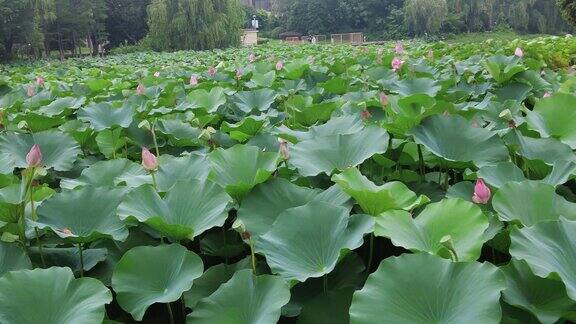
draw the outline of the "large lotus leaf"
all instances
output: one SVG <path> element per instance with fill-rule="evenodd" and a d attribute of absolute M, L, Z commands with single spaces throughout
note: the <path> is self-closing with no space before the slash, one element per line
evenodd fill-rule
<path fill-rule="evenodd" d="M 290 148 L 290 158 L 289 162 L 298 168 L 299 172 L 302 176 L 313 176 L 323 173 L 330 175 L 336 170 L 344 170 L 358 165 L 374 155 L 380 153 L 385 153 L 388 147 L 389 135 L 381 128 L 377 126 L 370 126 L 357 133 L 346 135 L 336 135 L 320 137 L 308 140 L 302 141 Z"/>
<path fill-rule="evenodd" d="M 311 277 L 319 277 L 332 271 L 336 265 L 341 250 L 346 249 L 352 250 L 362 245 L 363 235 L 372 230 L 373 220 L 369 215 L 355 215 L 350 218 L 348 210 L 344 207 L 334 206 L 324 202 L 313 201 L 305 205 L 289 209 L 280 214 L 268 232 L 260 237 L 256 244 L 256 251 L 265 255 L 268 264 L 274 273 L 278 273 L 287 280 L 297 280 L 302 282 Z"/>
<path fill-rule="evenodd" d="M 171 188 L 166 196 L 162 198 L 151 185 L 142 186 L 129 193 L 118 208 L 118 214 L 122 220 L 133 216 L 139 221 L 147 224 L 164 235 L 178 240 L 185 239 L 192 239 L 213 227 L 222 226 L 226 220 L 228 207 L 232 200 L 220 186 L 208 180 L 202 181 L 194 179 L 180 180 Z"/>
<path fill-rule="evenodd" d="M 245 269 L 251 269 L 251 262 L 250 258 L 246 258 L 232 265 L 226 264 L 219 264 L 208 269 L 198 278 L 194 280 L 192 288 L 186 292 L 185 292 L 183 296 L 187 307 L 194 309 L 199 301 L 204 298 L 208 297 L 214 293 L 221 285 L 229 281 L 237 271 Z"/>
<path fill-rule="evenodd" d="M 40 107 L 36 112 L 42 115 L 51 117 L 56 116 L 63 114 L 67 110 L 75 110 L 81 107 L 85 103 L 86 99 L 85 97 L 76 98 L 74 97 L 63 97 L 55 100 L 50 103 L 50 104 Z"/>
<path fill-rule="evenodd" d="M 192 103 L 192 108 L 203 108 L 209 113 L 215 113 L 219 107 L 226 103 L 226 97 L 223 88 L 218 87 L 214 87 L 208 92 L 205 90 L 201 89 L 193 91 L 188 95 L 188 97 Z"/>
<path fill-rule="evenodd" d="M 175 157 L 168 155 L 162 155 L 159 160 L 159 168 L 156 174 L 157 180 L 158 190 L 162 192 L 167 192 L 178 180 L 195 179 L 202 181 L 206 180 L 210 171 L 210 166 L 205 155 L 197 154 L 193 153 L 182 157 Z"/>
<path fill-rule="evenodd" d="M 336 266 L 334 270 L 325 276 L 326 290 L 324 290 L 324 278 L 320 278 L 310 279 L 293 287 L 291 292 L 292 296 L 289 306 L 300 311 L 298 318 L 298 323 L 304 324 L 308 323 L 313 324 L 319 323 L 344 324 L 349 323 L 349 310 L 352 299 L 353 293 L 362 286 L 365 280 L 365 267 L 361 258 L 356 253 L 348 253 Z"/>
<path fill-rule="evenodd" d="M 483 179 L 486 183 L 496 188 L 500 188 L 501 187 L 509 182 L 521 182 L 526 180 L 526 179 L 522 170 L 512 162 L 502 162 L 492 165 L 486 165 L 479 169 L 477 173 L 478 177 Z M 470 194 L 470 198 L 472 197 Z"/>
<path fill-rule="evenodd" d="M 123 223 L 116 214 L 116 209 L 124 197 L 125 191 L 121 189 L 99 188 L 91 186 L 86 186 L 77 190 L 71 191 L 63 191 L 54 195 L 42 203 L 37 210 L 38 219 L 35 225 L 41 228 L 50 228 L 59 236 L 75 243 L 88 243 L 100 238 L 110 238 L 120 241 L 125 240 L 128 235 L 128 231 Z"/>
<path fill-rule="evenodd" d="M 530 128 L 539 132 L 542 137 L 554 137 L 559 139 L 564 143 L 568 145 L 573 149 L 576 149 L 576 129 L 574 126 L 576 123 L 576 95 L 557 93 L 551 97 L 540 100 L 536 103 L 533 111 L 528 112 L 528 124 Z"/>
<path fill-rule="evenodd" d="M 250 113 L 254 110 L 259 111 L 267 111 L 275 101 L 275 92 L 270 89 L 258 89 L 260 90 L 244 91 L 239 92 L 234 95 L 234 102 L 238 108 L 246 113 Z"/>
<path fill-rule="evenodd" d="M 310 127 L 309 131 L 298 131 L 292 130 L 286 127 L 279 127 L 278 132 L 284 137 L 289 138 L 293 138 L 295 142 L 306 140 L 310 140 L 319 137 L 338 135 L 347 135 L 357 133 L 364 129 L 364 125 L 361 119 L 356 116 L 345 116 L 341 117 L 336 117 L 321 125 Z"/>
<path fill-rule="evenodd" d="M 116 152 L 121 149 L 124 148 L 127 143 L 127 137 L 123 136 L 121 127 L 113 130 L 107 129 L 102 131 L 98 133 L 95 139 L 98 147 L 100 151 L 105 157 L 110 158 L 116 158 Z"/>
<path fill-rule="evenodd" d="M 278 154 L 270 152 L 262 152 L 258 147 L 242 145 L 237 145 L 226 150 L 222 149 L 217 149 L 209 154 L 209 158 L 212 168 L 209 178 L 225 188 L 228 193 L 238 201 L 251 190 L 256 185 L 266 181 L 277 167 Z"/>
<path fill-rule="evenodd" d="M 501 312 L 499 301 L 501 291 L 506 288 L 506 282 L 498 268 L 488 263 L 481 264 L 476 262 L 456 263 L 423 253 L 388 258 L 382 261 L 377 271 L 369 276 L 364 288 L 354 294 L 350 314 L 352 324 L 369 323 L 408 323 L 419 324 L 438 323 L 449 324 L 472 323 L 484 324 L 500 322 Z"/>
<path fill-rule="evenodd" d="M 114 108 L 110 103 L 106 103 L 93 104 L 83 108 L 78 111 L 78 119 L 89 122 L 92 128 L 98 131 L 111 128 L 115 126 L 119 126 L 123 128 L 129 127 L 132 122 L 134 112 L 130 106 L 126 106 L 119 108 Z"/>
<path fill-rule="evenodd" d="M 117 300 L 121 307 L 132 315 L 137 321 L 141 321 L 148 307 L 155 303 L 169 303 L 178 300 L 183 293 L 191 288 L 194 280 L 202 275 L 204 266 L 200 257 L 179 244 L 152 246 L 142 246 L 131 249 L 120 259 L 112 276 L 112 286 L 117 295 Z"/>
<path fill-rule="evenodd" d="M 501 139 L 493 132 L 487 129 L 472 127 L 468 121 L 464 118 L 456 115 L 446 116 L 435 115 L 424 120 L 422 124 L 414 128 L 411 133 L 414 137 L 416 142 L 423 145 L 429 150 L 435 154 L 449 161 L 462 162 L 474 162 L 476 165 L 481 166 L 509 160 L 508 150 Z"/>
<path fill-rule="evenodd" d="M 149 177 L 146 171 L 138 164 L 126 159 L 117 159 L 115 160 L 100 161 L 83 170 L 79 178 L 73 179 L 63 179 L 60 183 L 60 187 L 66 189 L 73 189 L 77 187 L 89 185 L 97 187 L 113 187 L 124 183 L 130 187 L 135 187 L 141 184 L 141 181 L 133 181 L 138 177 Z"/>
<path fill-rule="evenodd" d="M 506 138 L 506 142 L 510 145 L 516 145 L 518 148 L 518 153 L 525 158 L 532 160 L 539 160 L 549 165 L 553 165 L 557 160 L 569 160 L 576 161 L 576 156 L 570 147 L 556 139 L 552 138 L 532 138 L 523 136 L 517 133 L 511 133 Z"/>
<path fill-rule="evenodd" d="M 446 258 L 450 258 L 450 253 L 440 240 L 449 235 L 459 260 L 469 261 L 478 259 L 481 253 L 481 249 L 485 239 L 484 232 L 489 228 L 489 219 L 476 204 L 460 199 L 446 199 L 436 203 L 429 204 L 414 220 L 409 212 L 401 211 L 392 211 L 386 212 L 376 218 L 375 235 L 390 238 L 394 244 L 408 249 L 436 254 Z"/>
<path fill-rule="evenodd" d="M 510 234 L 511 240 L 510 253 L 514 259 L 521 260 L 525 260 L 536 275 L 543 278 L 550 278 L 555 279 L 559 277 L 565 285 L 568 295 L 571 299 L 576 301 L 576 278 L 574 275 L 574 269 L 576 269 L 576 238 L 574 234 L 576 231 L 576 221 L 571 221 L 561 217 L 559 220 L 553 221 L 541 222 L 529 227 L 521 228 L 523 229 L 514 228 Z"/>
<path fill-rule="evenodd" d="M 221 131 L 229 133 L 232 139 L 243 142 L 249 139 L 259 133 L 263 126 L 265 122 L 265 118 L 251 116 L 241 120 L 241 121 L 235 124 L 231 124 L 227 122 L 223 123 L 220 129 Z"/>
<path fill-rule="evenodd" d="M 258 186 L 248 195 L 244 199 L 238 212 L 238 219 L 242 221 L 248 231 L 253 236 L 259 236 L 267 232 L 282 212 L 290 208 L 301 206 L 313 201 L 322 201 L 337 206 L 342 206 L 349 200 L 348 196 L 336 188 L 332 188 L 325 191 L 298 186 L 283 178 L 275 178 L 267 182 Z"/>
<path fill-rule="evenodd" d="M 6 273 L 10 271 L 20 270 L 25 269 L 30 269 L 32 266 L 31 262 L 28 256 L 24 250 L 14 243 L 11 244 L 9 243 L 0 242 L 0 278 Z"/>
<path fill-rule="evenodd" d="M 485 68 L 498 83 L 504 83 L 508 81 L 517 74 L 522 72 L 527 69 L 522 65 L 520 63 L 517 57 L 509 57 L 501 55 L 497 55 L 489 58 L 484 61 Z"/>
<path fill-rule="evenodd" d="M 68 268 L 53 267 L 48 269 L 25 270 L 10 272 L 0 279 L 0 323 L 7 324 L 81 324 L 101 323 L 105 315 L 105 304 L 109 304 L 112 300 L 112 294 L 101 282 L 92 278 L 83 278 L 75 279 L 72 271 Z"/>
<path fill-rule="evenodd" d="M 569 219 L 576 219 L 576 204 L 569 202 L 561 196 L 556 194 L 554 186 L 535 181 L 525 181 L 523 182 L 511 182 L 503 186 L 499 190 L 494 196 L 492 204 L 498 214 L 500 219 L 504 221 L 518 221 L 525 226 L 531 226 L 541 221 L 556 220 L 562 216 Z"/>
<path fill-rule="evenodd" d="M 16 168 L 23 168 L 27 167 L 26 156 L 34 144 L 38 144 L 42 152 L 43 158 L 41 164 L 48 169 L 54 168 L 57 171 L 66 171 L 72 168 L 73 163 L 80 152 L 80 149 L 76 141 L 68 135 L 54 130 L 51 130 L 33 134 L 21 134 L 9 132 L 0 135 L 0 174 L 10 173 Z"/>
<path fill-rule="evenodd" d="M 71 269 L 75 272 L 80 272 L 81 268 L 85 271 L 91 271 L 98 263 L 106 261 L 106 260 L 109 255 L 108 250 L 104 248 L 90 248 L 82 250 L 82 263 L 80 256 L 80 250 L 76 247 L 71 247 L 67 248 L 61 247 L 54 247 L 56 248 L 46 247 L 42 247 L 42 258 L 40 255 L 39 249 L 36 247 L 30 248 L 32 260 L 37 264 L 46 264 L 47 267 L 54 266 L 67 267 Z"/>
<path fill-rule="evenodd" d="M 259 324 L 276 323 L 280 318 L 282 306 L 288 303 L 290 298 L 289 286 L 279 277 L 268 275 L 254 276 L 250 270 L 240 270 L 227 282 L 221 285 L 212 295 L 199 301 L 192 313 L 187 318 L 187 323 L 202 323 Z"/>
<path fill-rule="evenodd" d="M 559 160 L 554 163 L 551 173 L 544 179 L 542 180 L 543 182 L 551 185 L 556 186 L 566 183 L 569 179 L 574 177 L 576 174 L 576 162 L 570 161 Z"/>
<path fill-rule="evenodd" d="M 512 260 L 509 264 L 501 268 L 507 280 L 507 288 L 503 292 L 504 300 L 509 304 L 529 311 L 537 317 L 541 323 L 556 323 L 559 319 L 576 310 L 576 302 L 567 297 L 565 285 L 560 281 L 539 277 L 533 274 L 532 271 L 525 261 Z"/>
<path fill-rule="evenodd" d="M 414 79 L 404 79 L 400 81 L 395 82 L 391 90 L 405 97 L 416 94 L 425 94 L 433 98 L 441 90 L 441 86 L 437 82 L 432 79 L 428 78 L 416 78 Z"/>
<path fill-rule="evenodd" d="M 175 119 L 168 120 L 162 120 L 158 121 L 156 131 L 160 133 L 165 134 L 169 138 L 171 143 L 176 146 L 199 146 L 200 142 L 199 137 L 201 136 L 202 130 L 191 126 L 190 123 L 181 120 Z"/>
<path fill-rule="evenodd" d="M 332 180 L 341 186 L 343 190 L 357 201 L 365 213 L 375 216 L 389 210 L 410 210 L 424 203 L 430 202 L 426 196 L 418 196 L 401 182 L 389 182 L 379 186 L 376 185 L 367 178 L 361 174 L 357 168 L 352 168 L 333 176 Z"/>

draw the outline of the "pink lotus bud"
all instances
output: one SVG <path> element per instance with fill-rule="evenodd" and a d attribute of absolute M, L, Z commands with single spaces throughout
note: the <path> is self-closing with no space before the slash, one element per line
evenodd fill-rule
<path fill-rule="evenodd" d="M 396 72 L 401 69 L 401 68 L 404 63 L 403 61 L 398 58 L 394 58 L 392 61 L 392 68 L 394 72 Z"/>
<path fill-rule="evenodd" d="M 252 52 L 249 56 L 249 58 L 248 58 L 250 63 L 251 63 L 255 62 L 257 58 L 255 54 L 253 53 Z"/>
<path fill-rule="evenodd" d="M 491 197 L 491 193 L 490 189 L 484 182 L 482 178 L 478 178 L 474 188 L 474 193 L 472 199 L 475 203 L 480 204 L 487 204 L 489 201 Z"/>
<path fill-rule="evenodd" d="M 154 77 L 159 77 L 160 75 L 160 71 L 159 73 L 158 71 L 154 73 Z"/>
<path fill-rule="evenodd" d="M 142 148 L 142 164 L 144 168 L 145 169 L 149 171 L 154 171 L 158 168 L 158 164 L 157 157 L 146 148 Z"/>
<path fill-rule="evenodd" d="M 45 82 L 44 78 L 41 76 L 37 76 L 36 79 L 36 84 L 41 87 L 44 86 Z"/>
<path fill-rule="evenodd" d="M 280 144 L 280 152 L 284 159 L 287 160 L 289 159 L 289 153 L 287 143 L 289 143 L 285 140 L 281 138 L 278 139 L 278 140 Z"/>
<path fill-rule="evenodd" d="M 27 89 L 27 93 L 28 97 L 33 97 L 36 93 L 36 91 L 34 87 L 30 86 Z"/>
<path fill-rule="evenodd" d="M 543 96 L 543 98 L 547 98 L 552 96 L 551 95 L 549 92 L 545 92 Z"/>
<path fill-rule="evenodd" d="M 143 84 L 141 83 L 137 86 L 136 91 L 136 93 L 139 95 L 143 95 L 145 92 L 145 88 Z"/>
<path fill-rule="evenodd" d="M 524 55 L 524 54 L 523 50 L 519 47 L 517 47 L 515 51 L 515 56 L 520 57 L 518 58 L 522 58 Z"/>
<path fill-rule="evenodd" d="M 432 49 L 431 48 L 428 52 L 427 56 L 429 59 L 433 59 L 434 57 L 434 53 Z"/>
<path fill-rule="evenodd" d="M 198 77 L 196 75 L 192 75 L 189 82 L 190 86 L 194 86 L 198 85 Z"/>
<path fill-rule="evenodd" d="M 361 113 L 361 115 L 362 119 L 367 120 L 371 118 L 372 116 L 372 114 L 367 110 L 363 110 Z"/>
<path fill-rule="evenodd" d="M 388 96 L 383 92 L 381 92 L 379 96 L 381 105 L 384 107 L 386 107 L 388 105 L 389 101 Z"/>
<path fill-rule="evenodd" d="M 214 77 L 215 76 L 217 72 L 216 68 L 212 67 L 211 66 L 208 70 L 208 72 L 207 72 L 210 77 Z"/>
<path fill-rule="evenodd" d="M 240 80 L 243 76 L 243 74 L 244 74 L 242 69 L 240 68 L 239 67 L 236 71 L 236 79 Z"/>
<path fill-rule="evenodd" d="M 397 41 L 399 42 L 396 42 L 395 46 L 395 50 L 396 54 L 403 54 L 404 50 L 404 46 L 402 42 L 401 41 Z"/>
<path fill-rule="evenodd" d="M 26 156 L 26 161 L 28 165 L 28 167 L 35 167 L 39 166 L 42 161 L 42 154 L 39 145 L 35 144 L 34 144 Z"/>
<path fill-rule="evenodd" d="M 276 70 L 280 71 L 281 70 L 284 68 L 284 63 L 282 61 L 278 61 L 276 64 Z"/>

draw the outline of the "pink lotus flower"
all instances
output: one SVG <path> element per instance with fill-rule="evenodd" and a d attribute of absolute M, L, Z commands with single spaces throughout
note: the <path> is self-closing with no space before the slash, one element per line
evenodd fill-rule
<path fill-rule="evenodd" d="M 242 69 L 240 68 L 239 67 L 236 71 L 236 79 L 240 80 L 243 76 L 244 74 Z"/>
<path fill-rule="evenodd" d="M 142 154 L 141 152 L 142 160 L 142 164 L 144 168 L 145 169 L 152 172 L 153 171 L 157 170 L 158 166 L 158 164 L 157 157 L 146 148 L 142 148 Z"/>
<path fill-rule="evenodd" d="M 248 58 L 250 63 L 251 63 L 255 62 L 257 58 L 255 54 L 253 53 L 252 52 L 249 56 L 249 58 Z"/>
<path fill-rule="evenodd" d="M 381 92 L 379 96 L 380 102 L 383 107 L 386 107 L 388 105 L 389 101 L 388 96 L 383 92 Z"/>
<path fill-rule="evenodd" d="M 520 57 L 518 58 L 522 58 L 524 55 L 524 54 L 523 50 L 519 47 L 517 47 L 515 51 L 515 56 Z"/>
<path fill-rule="evenodd" d="M 474 188 L 474 193 L 472 199 L 475 203 L 480 204 L 487 204 L 489 201 L 491 197 L 491 193 L 490 189 L 484 182 L 482 178 L 478 178 Z"/>
<path fill-rule="evenodd" d="M 160 75 L 160 71 L 159 73 L 158 71 L 154 73 L 154 77 L 159 77 Z"/>
<path fill-rule="evenodd" d="M 289 159 L 289 155 L 288 146 L 287 147 L 288 142 L 285 140 L 281 138 L 278 139 L 278 140 L 280 144 L 280 152 L 284 159 L 284 160 L 288 160 Z"/>
<path fill-rule="evenodd" d="M 276 64 L 276 70 L 280 71 L 281 70 L 284 68 L 284 63 L 282 61 L 278 61 Z"/>
<path fill-rule="evenodd" d="M 139 95 L 143 95 L 145 92 L 145 88 L 143 84 L 141 83 L 137 86 L 136 91 L 136 93 Z"/>
<path fill-rule="evenodd" d="M 367 110 L 363 110 L 361 113 L 361 115 L 362 119 L 367 120 L 371 118 L 372 116 L 372 114 Z"/>
<path fill-rule="evenodd" d="M 43 157 L 39 145 L 35 144 L 34 144 L 26 156 L 26 161 L 28 165 L 28 167 L 36 167 L 40 165 Z"/>
<path fill-rule="evenodd" d="M 36 91 L 34 87 L 33 86 L 29 86 L 27 89 L 27 93 L 28 97 L 33 97 L 36 93 Z"/>
<path fill-rule="evenodd" d="M 543 98 L 547 98 L 552 96 L 551 95 L 549 92 L 545 92 L 543 96 Z"/>
<path fill-rule="evenodd" d="M 211 67 L 207 70 L 209 71 L 207 72 L 210 77 L 214 77 L 216 75 L 217 71 L 217 69 L 213 67 Z"/>
<path fill-rule="evenodd" d="M 189 82 L 190 86 L 194 86 L 198 85 L 198 77 L 196 75 L 192 75 Z"/>
<path fill-rule="evenodd" d="M 396 54 L 403 54 L 404 50 L 404 46 L 402 42 L 401 41 L 397 41 L 399 42 L 396 42 L 395 46 L 395 50 Z"/>
<path fill-rule="evenodd" d="M 403 61 L 398 58 L 394 58 L 392 61 L 392 68 L 394 72 L 396 72 L 401 69 L 401 68 L 404 63 Z"/>
<path fill-rule="evenodd" d="M 44 86 L 45 82 L 44 78 L 41 76 L 37 76 L 36 79 L 36 84 L 41 87 Z"/>

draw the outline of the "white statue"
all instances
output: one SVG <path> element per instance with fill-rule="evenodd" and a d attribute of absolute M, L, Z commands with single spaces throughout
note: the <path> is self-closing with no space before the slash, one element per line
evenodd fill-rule
<path fill-rule="evenodd" d="M 256 15 L 254 15 L 252 21 L 251 20 L 251 25 L 253 29 L 259 29 L 259 22 L 256 17 Z"/>

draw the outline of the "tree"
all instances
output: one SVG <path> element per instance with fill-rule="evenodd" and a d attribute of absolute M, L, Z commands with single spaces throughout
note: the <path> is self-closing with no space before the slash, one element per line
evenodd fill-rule
<path fill-rule="evenodd" d="M 415 35 L 422 35 L 426 33 L 434 34 L 438 32 L 447 16 L 448 10 L 446 0 L 407 0 L 405 4 L 405 14 L 407 27 L 410 34 Z"/>
<path fill-rule="evenodd" d="M 152 0 L 148 8 L 149 41 L 154 50 L 181 50 L 190 49 L 201 50 L 226 47 L 239 44 L 241 30 L 244 20 L 244 12 L 238 0 Z"/>
<path fill-rule="evenodd" d="M 576 26 L 576 0 L 558 0 L 558 3 L 561 9 L 562 13 L 566 20 L 572 24 L 572 25 Z"/>
<path fill-rule="evenodd" d="M 145 37 L 148 32 L 147 17 L 147 8 L 151 0 L 132 1 L 134 0 L 106 0 L 107 11 L 106 28 L 109 35 L 109 40 L 112 46 L 117 46 L 126 42 L 132 45 Z"/>

